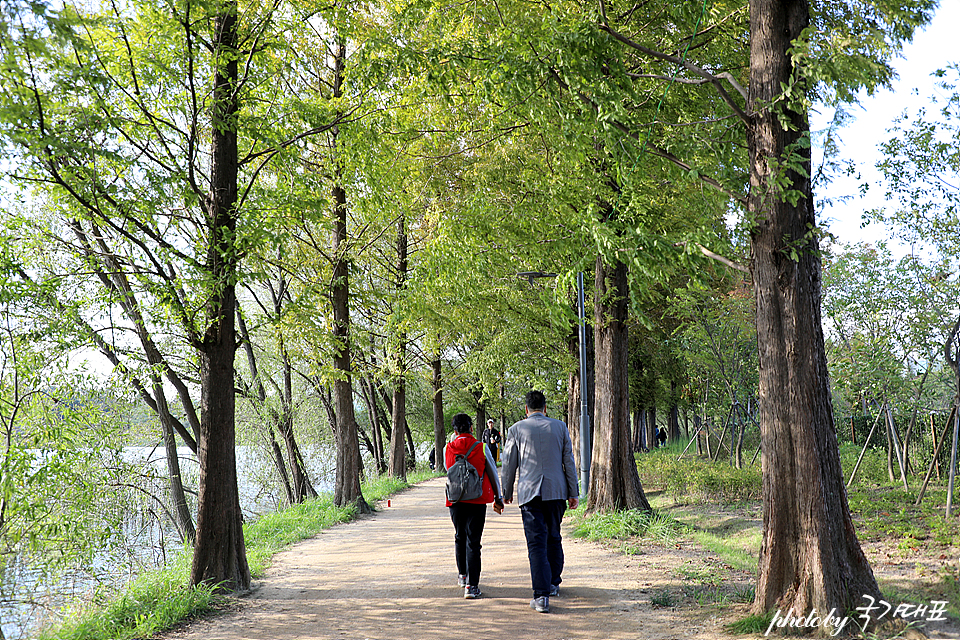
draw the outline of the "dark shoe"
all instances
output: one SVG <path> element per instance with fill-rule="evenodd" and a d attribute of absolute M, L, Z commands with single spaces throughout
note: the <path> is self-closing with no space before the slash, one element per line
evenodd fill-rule
<path fill-rule="evenodd" d="M 467 585 L 466 586 L 467 576 L 465 575 L 458 575 L 458 581 L 457 583 L 459 588 L 465 588 Z"/>
<path fill-rule="evenodd" d="M 464 598 L 467 599 L 475 599 L 480 598 L 482 594 L 478 586 L 469 586 L 469 585 L 465 587 Z"/>
<path fill-rule="evenodd" d="M 539 596 L 532 599 L 530 603 L 531 608 L 535 609 L 539 613 L 549 613 L 549 596 Z"/>
<path fill-rule="evenodd" d="M 549 595 L 549 597 L 559 597 L 560 593 L 560 590 L 559 585 L 551 585 Z"/>

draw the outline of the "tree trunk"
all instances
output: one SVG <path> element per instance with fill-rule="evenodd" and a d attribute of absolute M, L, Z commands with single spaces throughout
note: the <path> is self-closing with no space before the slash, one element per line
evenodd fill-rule
<path fill-rule="evenodd" d="M 372 382 L 368 379 L 361 378 L 359 382 L 364 400 L 367 407 L 368 416 L 371 424 L 372 447 L 371 451 L 378 473 L 384 473 L 387 469 L 383 445 L 383 439 L 382 430 L 379 413 L 376 407 L 376 397 Z"/>
<path fill-rule="evenodd" d="M 645 443 L 645 449 L 649 451 L 656 447 L 657 441 L 657 414 L 656 407 L 650 407 L 646 410 L 645 431 L 644 435 Z"/>
<path fill-rule="evenodd" d="M 294 434 L 294 427 L 292 377 L 292 367 L 282 337 L 280 341 L 280 350 L 282 358 L 284 383 L 281 414 L 278 418 L 278 424 L 281 436 L 285 445 L 289 462 L 292 486 L 296 503 L 303 503 L 306 499 L 317 497 L 317 493 L 308 477 L 304 461 Z"/>
<path fill-rule="evenodd" d="M 608 267 L 600 256 L 596 263 L 595 321 L 596 355 L 596 422 L 594 430 L 590 483 L 586 508 L 588 513 L 630 509 L 651 509 L 642 489 L 631 444 L 628 378 L 628 344 L 627 321 L 629 294 L 626 265 L 619 261 Z"/>
<path fill-rule="evenodd" d="M 388 471 L 391 476 L 406 481 L 405 447 L 406 421 L 405 415 L 406 407 L 405 382 L 402 378 L 397 381 L 393 396 L 393 414 L 392 419 L 393 427 L 390 445 L 390 451 Z"/>
<path fill-rule="evenodd" d="M 214 584 L 221 592 L 249 591 L 251 578 L 246 556 L 238 488 L 235 451 L 235 403 L 234 364 L 236 345 L 234 314 L 236 306 L 235 287 L 238 257 L 236 245 L 238 156 L 236 120 L 240 108 L 237 97 L 238 66 L 236 53 L 238 9 L 236 0 L 225 0 L 214 20 L 213 58 L 216 63 L 212 100 L 210 194 L 205 205 L 208 222 L 208 250 L 206 258 L 211 289 L 206 306 L 207 327 L 200 346 L 201 409 L 199 449 L 200 481 L 197 536 L 191 574 L 191 584 Z"/>
<path fill-rule="evenodd" d="M 415 444 L 413 440 L 412 432 L 409 425 L 409 422 L 404 419 L 405 426 L 404 431 L 406 438 L 406 466 L 408 471 L 413 471 L 416 467 L 416 451 Z"/>
<path fill-rule="evenodd" d="M 443 469 L 444 465 L 443 451 L 446 441 L 446 435 L 443 412 L 442 381 L 442 363 L 438 352 L 432 363 L 432 369 L 433 373 L 432 380 L 432 399 L 434 434 L 435 462 L 437 470 Z"/>
<path fill-rule="evenodd" d="M 668 427 L 667 432 L 668 436 L 668 440 L 671 444 L 680 440 L 681 434 L 680 430 L 679 409 L 678 403 L 676 398 L 677 394 L 677 386 L 675 382 L 671 382 L 671 403 L 668 418 Z"/>
<path fill-rule="evenodd" d="M 369 513 L 371 509 L 362 496 L 360 484 L 362 461 L 360 454 L 358 433 L 353 400 L 350 333 L 349 294 L 349 270 L 347 224 L 347 201 L 342 172 L 339 166 L 338 150 L 340 126 L 331 129 L 331 146 L 334 168 L 334 175 L 332 191 L 333 206 L 333 229 L 331 239 L 331 254 L 333 258 L 333 267 L 331 291 L 335 351 L 333 362 L 337 374 L 334 384 L 334 404 L 337 417 L 335 436 L 337 449 L 334 494 L 334 503 L 339 506 L 355 505 L 360 513 Z M 342 87 L 346 54 L 346 44 L 342 37 L 337 36 L 333 57 L 333 94 L 336 99 L 342 97 Z"/>
<path fill-rule="evenodd" d="M 346 197 L 343 189 L 338 182 L 333 189 L 334 201 L 336 206 L 332 248 L 335 258 L 332 289 L 333 331 L 337 349 L 334 356 L 334 369 L 338 372 L 333 391 L 335 412 L 337 416 L 335 439 L 337 448 L 334 496 L 334 503 L 338 506 L 356 505 L 361 512 L 368 512 L 369 508 L 362 495 L 360 485 L 361 463 L 358 434 L 353 402 L 349 333 L 350 322 L 348 301 L 349 293 L 348 273 L 349 269 L 346 254 Z"/>
<path fill-rule="evenodd" d="M 643 410 L 633 407 L 632 412 L 631 423 L 632 427 L 631 444 L 634 452 L 642 452 L 642 446 L 644 423 L 644 414 Z"/>
<path fill-rule="evenodd" d="M 181 535 L 182 542 L 193 545 L 196 538 L 196 531 L 186 497 L 183 485 L 174 429 L 172 425 L 172 421 L 160 377 L 154 373 L 153 378 L 154 393 L 159 411 L 163 439 L 166 455 L 172 512 L 176 519 L 175 524 Z"/>
<path fill-rule="evenodd" d="M 789 51 L 809 22 L 808 0 L 750 0 L 751 42 L 748 147 L 750 162 L 749 215 L 754 224 L 751 230 L 752 270 L 757 309 L 764 524 L 754 611 L 758 613 L 778 609 L 806 616 L 814 607 L 821 615 L 833 609 L 846 613 L 860 604 L 865 594 L 880 598 L 878 586 L 857 539 L 849 511 L 838 452 L 821 323 L 821 266 L 811 188 L 809 146 L 802 144 L 810 130 L 803 107 L 784 103 L 783 86 L 790 86 L 799 70 L 794 68 Z M 786 178 L 790 194 L 781 193 Z M 786 168 L 801 163 L 801 172 Z M 781 119 L 791 122 L 787 129 Z"/>
<path fill-rule="evenodd" d="M 486 404 L 482 397 L 482 390 L 473 393 L 477 403 L 476 414 L 476 420 L 474 426 L 474 434 L 477 439 L 481 439 L 483 431 L 486 427 L 487 414 L 486 413 Z"/>
<path fill-rule="evenodd" d="M 394 374 L 395 380 L 393 398 L 393 430 L 390 444 L 389 471 L 391 476 L 406 481 L 405 438 L 407 429 L 406 424 L 406 389 L 405 382 L 406 332 L 402 330 L 397 330 L 394 357 Z M 397 243 L 397 271 L 396 290 L 398 297 L 402 296 L 406 283 L 408 263 L 407 248 L 407 236 L 404 215 L 401 214 L 398 222 Z"/>
<path fill-rule="evenodd" d="M 296 499 L 282 451 L 276 439 L 272 425 L 267 425 L 267 434 L 275 466 L 282 485 L 283 485 L 288 505 L 294 504 Z"/>
<path fill-rule="evenodd" d="M 741 413 L 741 409 L 739 407 L 736 414 L 735 445 L 733 459 L 734 464 L 737 469 L 743 469 L 743 446 L 747 422 L 746 415 Z"/>

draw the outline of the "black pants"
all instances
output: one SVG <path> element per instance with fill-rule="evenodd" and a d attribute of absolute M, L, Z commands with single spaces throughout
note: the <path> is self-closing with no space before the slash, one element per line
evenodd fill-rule
<path fill-rule="evenodd" d="M 560 585 L 564 558 L 561 540 L 560 525 L 566 506 L 566 500 L 550 500 L 544 501 L 538 497 L 520 506 L 521 510 L 527 544 L 532 583 L 535 597 L 548 595 L 552 585 Z"/>
<path fill-rule="evenodd" d="M 459 575 L 467 575 L 467 586 L 478 586 L 481 570 L 481 539 L 485 523 L 486 510 L 486 504 L 475 504 L 458 502 L 449 507 L 450 513 L 455 529 L 455 547 L 456 561 Z"/>

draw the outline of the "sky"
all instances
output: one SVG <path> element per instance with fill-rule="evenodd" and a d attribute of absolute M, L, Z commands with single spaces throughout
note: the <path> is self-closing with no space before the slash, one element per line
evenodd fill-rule
<path fill-rule="evenodd" d="M 842 159 L 850 158 L 855 160 L 862 179 L 873 183 L 865 197 L 861 198 L 858 191 L 858 181 L 852 178 L 839 178 L 818 192 L 818 197 L 826 196 L 853 195 L 851 201 L 825 208 L 818 212 L 818 219 L 843 243 L 848 244 L 861 241 L 874 242 L 888 237 L 888 231 L 875 223 L 861 229 L 861 215 L 863 211 L 884 205 L 883 188 L 874 165 L 882 157 L 876 145 L 890 137 L 886 133 L 896 118 L 906 109 L 914 110 L 927 103 L 935 88 L 931 74 L 951 61 L 960 62 L 957 27 L 960 23 L 960 0 L 941 0 L 933 19 L 925 29 L 916 33 L 911 43 L 904 47 L 902 54 L 893 63 L 898 76 L 891 89 L 880 90 L 873 96 L 864 96 L 859 106 L 850 109 L 855 119 L 840 130 Z M 814 114 L 811 118 L 812 129 L 821 128 L 826 124 Z"/>

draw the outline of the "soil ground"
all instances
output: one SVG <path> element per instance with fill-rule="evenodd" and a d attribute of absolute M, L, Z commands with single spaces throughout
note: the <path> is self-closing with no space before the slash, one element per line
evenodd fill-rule
<path fill-rule="evenodd" d="M 277 555 L 269 571 L 250 594 L 236 600 L 217 615 L 193 622 L 164 636 L 165 640 L 423 640 L 457 638 L 506 638 L 512 640 L 682 640 L 731 640 L 756 636 L 736 636 L 726 632 L 723 626 L 746 615 L 753 573 L 737 571 L 691 542 L 665 544 L 645 543 L 638 555 L 623 555 L 616 549 L 564 535 L 566 561 L 560 598 L 552 598 L 550 614 L 540 614 L 528 607 L 532 594 L 519 508 L 510 504 L 499 517 L 489 508 L 483 540 L 482 599 L 466 601 L 456 583 L 452 525 L 443 502 L 443 479 L 435 479 L 413 487 L 380 504 L 379 513 L 334 527 Z M 960 640 L 960 622 L 928 623 L 922 635 L 911 629 L 908 636 Z M 884 582 L 883 548 L 868 548 L 879 581 Z M 911 585 L 909 576 L 897 575 L 907 592 Z M 755 526 L 748 520 L 738 526 Z M 950 561 L 956 569 L 956 553 Z"/>

